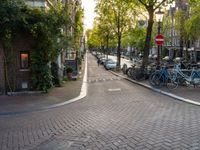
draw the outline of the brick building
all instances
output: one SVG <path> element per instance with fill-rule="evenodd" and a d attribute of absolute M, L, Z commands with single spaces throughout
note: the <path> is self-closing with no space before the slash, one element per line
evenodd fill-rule
<path fill-rule="evenodd" d="M 3 47 L 1 42 L 0 44 L 0 94 L 4 94 L 8 91 L 26 91 L 31 90 L 32 86 L 31 85 L 30 64 L 30 56 L 33 51 L 33 39 L 28 35 L 16 35 L 16 36 L 12 42 L 12 48 L 7 56 L 7 61 L 11 61 L 7 64 L 7 68 L 5 65 L 4 52 Z M 48 10 L 51 4 L 52 3 L 48 0 L 26 0 L 26 4 L 32 7 L 35 7 Z"/>
<path fill-rule="evenodd" d="M 189 58 L 191 61 L 198 62 L 200 61 L 200 38 L 195 40 L 191 39 L 187 41 L 183 41 L 180 34 L 185 34 L 180 31 L 177 31 L 176 27 L 176 19 L 175 15 L 178 10 L 182 10 L 185 14 L 183 15 L 185 15 L 183 19 L 187 19 L 191 17 L 191 12 L 190 6 L 188 0 L 176 0 L 173 5 L 170 6 L 168 12 L 168 17 L 170 17 L 170 26 L 168 29 L 164 29 L 167 31 L 165 35 L 169 36 L 169 40 L 165 43 L 165 47 L 169 50 L 169 54 L 170 58 L 176 57 L 180 57 L 179 56 L 182 50 L 183 56 L 184 57 L 186 56 L 184 56 L 187 50 L 189 54 Z M 180 22 L 179 24 L 183 24 L 182 25 L 184 24 Z M 183 21 L 182 19 L 181 21 Z"/>
<path fill-rule="evenodd" d="M 9 85 L 10 86 L 16 91 L 29 90 L 31 89 L 30 70 L 29 71 L 30 63 L 30 55 L 33 50 L 32 47 L 33 42 L 32 41 L 31 37 L 27 36 L 22 36 L 15 38 L 12 44 L 13 46 L 11 51 L 12 55 L 9 59 L 6 60 L 12 59 L 12 63 L 8 63 L 7 67 L 5 67 L 4 62 L 5 61 L 4 56 L 4 52 L 1 42 L 0 45 L 0 89 L 1 93 L 5 93 L 6 89 L 9 89 Z M 6 80 L 9 80 L 9 82 L 4 81 Z"/>
<path fill-rule="evenodd" d="M 15 38 L 12 44 L 12 59 L 13 64 L 8 65 L 10 66 L 5 67 L 4 62 L 5 61 L 4 56 L 4 52 L 1 42 L 0 45 L 0 94 L 5 94 L 7 90 L 8 91 L 12 91 L 8 89 L 11 85 L 13 87 L 13 91 L 27 91 L 32 89 L 31 81 L 30 62 L 30 56 L 33 51 L 34 51 L 33 46 L 33 40 L 30 36 L 24 35 L 23 36 L 17 35 L 17 38 Z M 51 7 L 55 6 L 53 5 L 58 1 L 52 0 L 26 0 L 26 4 L 34 8 L 39 8 L 47 10 Z M 60 54 L 59 54 L 56 62 L 58 65 L 60 78 L 63 78 L 64 64 L 66 57 L 66 50 L 62 49 Z M 74 20 L 74 14 L 76 10 L 76 5 L 79 4 L 80 6 L 80 2 L 76 0 L 72 0 L 68 1 L 63 0 L 63 5 L 73 5 L 72 10 L 73 14 L 71 19 Z M 73 31 L 69 32 L 73 35 Z M 8 69 L 5 68 L 10 68 Z"/>

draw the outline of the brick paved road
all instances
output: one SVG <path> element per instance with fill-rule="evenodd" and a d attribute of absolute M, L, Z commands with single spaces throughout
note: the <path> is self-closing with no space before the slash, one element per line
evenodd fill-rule
<path fill-rule="evenodd" d="M 89 150 L 131 150 L 135 149 L 144 150 L 182 149 L 200 149 L 200 107 L 181 102 L 161 95 L 139 86 L 132 84 L 117 77 L 104 70 L 102 66 L 98 67 L 93 56 L 89 55 L 88 61 L 88 96 L 82 100 L 62 107 L 46 111 L 33 113 L 24 115 L 0 118 L 0 149 L 5 150 Z"/>

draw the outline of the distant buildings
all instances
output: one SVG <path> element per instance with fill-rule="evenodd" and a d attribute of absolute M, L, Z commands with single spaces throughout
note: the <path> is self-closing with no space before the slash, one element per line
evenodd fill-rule
<path fill-rule="evenodd" d="M 178 31 L 177 30 L 175 27 L 176 22 L 175 13 L 179 10 L 183 10 L 183 11 L 185 14 L 184 18 L 181 19 L 179 23 L 180 27 L 181 28 L 183 29 L 183 21 L 188 18 L 190 17 L 190 7 L 187 0 L 176 0 L 174 6 L 170 6 L 168 12 L 168 16 L 170 19 L 170 25 L 165 34 L 166 34 L 167 38 L 165 43 L 165 47 L 169 50 L 169 54 L 170 58 L 179 57 L 186 57 L 186 52 L 188 52 L 188 59 L 195 62 L 200 61 L 200 40 L 194 41 L 190 39 L 186 40 L 184 38 L 184 34 L 183 30 Z"/>

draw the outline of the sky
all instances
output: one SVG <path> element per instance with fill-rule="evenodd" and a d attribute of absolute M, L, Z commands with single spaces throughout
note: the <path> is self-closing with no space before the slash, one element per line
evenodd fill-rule
<path fill-rule="evenodd" d="M 93 25 L 93 21 L 95 16 L 94 10 L 95 6 L 95 4 L 94 0 L 82 0 L 82 5 L 84 9 L 84 26 L 85 30 L 90 29 L 91 29 Z"/>

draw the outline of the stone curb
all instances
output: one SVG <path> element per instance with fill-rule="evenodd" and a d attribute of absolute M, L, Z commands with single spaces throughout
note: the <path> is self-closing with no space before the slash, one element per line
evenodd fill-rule
<path fill-rule="evenodd" d="M 113 71 L 110 71 L 111 73 L 122 78 L 124 78 L 124 79 L 129 81 L 133 83 L 144 87 L 148 89 L 150 89 L 158 93 L 161 93 L 162 94 L 178 100 L 191 104 L 195 105 L 200 106 L 200 103 L 193 100 L 187 99 L 183 97 L 179 96 L 176 95 L 168 92 L 166 92 L 162 90 L 154 88 L 149 85 L 142 83 L 136 81 L 124 76 L 117 73 Z"/>
<path fill-rule="evenodd" d="M 11 112 L 0 113 L 0 117 L 4 117 L 15 116 L 13 115 L 17 116 L 18 115 L 30 113 L 42 111 L 47 111 L 47 110 L 59 107 L 65 105 L 75 102 L 82 99 L 83 98 L 87 95 L 87 54 L 86 52 L 85 61 L 85 68 L 84 75 L 82 83 L 81 90 L 79 96 L 78 96 L 74 98 L 61 103 L 55 104 L 49 106 L 43 107 L 40 108 L 27 111 L 23 111 Z"/>

